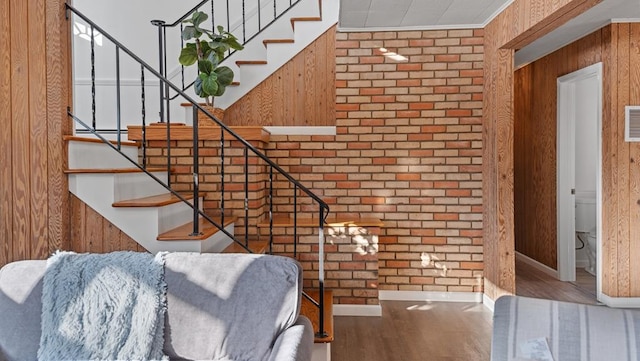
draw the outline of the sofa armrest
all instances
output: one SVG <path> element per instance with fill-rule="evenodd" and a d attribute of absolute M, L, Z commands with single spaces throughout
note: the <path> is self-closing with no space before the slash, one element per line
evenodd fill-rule
<path fill-rule="evenodd" d="M 640 311 L 636 310 L 615 309 L 604 306 L 589 305 L 514 296 L 502 296 L 495 303 L 491 357 L 491 361 L 511 361 L 521 357 L 521 346 L 534 339 L 545 338 L 555 361 L 592 360 L 636 360 L 640 347 Z"/>
<path fill-rule="evenodd" d="M 276 340 L 268 361 L 310 361 L 312 357 L 313 341 L 313 328 L 311 323 L 305 316 L 299 316 L 295 324 L 283 331 Z"/>

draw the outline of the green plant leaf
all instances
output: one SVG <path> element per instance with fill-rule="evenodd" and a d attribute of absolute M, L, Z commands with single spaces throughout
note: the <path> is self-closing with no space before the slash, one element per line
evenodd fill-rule
<path fill-rule="evenodd" d="M 209 95 L 214 95 L 218 90 L 218 82 L 217 80 L 218 76 L 215 72 L 211 72 L 213 73 L 207 74 L 202 73 L 198 76 L 202 79 L 202 87 L 203 91 Z"/>
<path fill-rule="evenodd" d="M 208 15 L 205 13 L 200 11 L 196 11 L 193 15 L 191 19 L 191 22 L 195 25 L 193 26 L 197 27 L 208 19 Z"/>
<path fill-rule="evenodd" d="M 212 95 L 216 96 L 220 96 L 223 95 L 226 89 L 226 86 L 222 85 L 223 84 L 218 84 L 218 88 L 216 93 Z"/>
<path fill-rule="evenodd" d="M 202 34 L 203 33 L 196 28 L 197 27 L 191 26 L 185 26 L 182 32 L 182 36 L 183 40 L 189 40 L 195 38 L 199 38 Z"/>
<path fill-rule="evenodd" d="M 181 51 L 179 58 L 179 62 L 184 66 L 189 66 L 195 64 L 198 59 L 197 49 L 196 48 L 195 44 L 191 43 L 190 44 L 186 44 L 186 45 Z"/>
<path fill-rule="evenodd" d="M 234 77 L 234 73 L 233 72 L 229 67 L 225 66 L 222 66 L 215 69 L 215 73 L 217 74 L 217 80 L 221 85 L 225 87 L 232 83 Z"/>
<path fill-rule="evenodd" d="M 209 94 L 206 94 L 203 89 L 203 81 L 200 77 L 196 77 L 194 84 L 194 90 L 197 95 L 203 98 L 205 98 L 209 96 Z"/>
<path fill-rule="evenodd" d="M 218 55 L 215 51 L 211 50 L 210 49 L 208 54 L 206 54 L 206 60 L 207 60 L 211 63 L 214 68 L 218 66 L 220 60 Z"/>
<path fill-rule="evenodd" d="M 213 64 L 209 61 L 205 59 L 206 60 L 198 60 L 198 68 L 201 73 L 210 74 L 214 69 L 214 68 Z"/>

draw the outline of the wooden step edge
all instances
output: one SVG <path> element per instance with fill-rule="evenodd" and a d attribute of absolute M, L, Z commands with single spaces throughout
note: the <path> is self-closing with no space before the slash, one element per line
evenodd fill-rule
<path fill-rule="evenodd" d="M 240 66 L 243 65 L 266 65 L 267 63 L 267 61 L 263 60 L 238 60 L 237 62 L 236 60 L 236 65 Z"/>
<path fill-rule="evenodd" d="M 325 225 L 331 227 L 344 227 L 349 226 L 372 227 L 384 227 L 384 222 L 376 218 L 364 218 L 342 217 L 335 218 L 327 218 Z M 294 223 L 293 218 L 287 217 L 274 217 L 273 222 L 273 227 L 293 227 Z M 316 219 L 302 218 L 297 218 L 297 225 L 300 227 L 318 227 L 320 222 Z M 264 219 L 257 224 L 257 228 L 267 228 L 271 225 L 268 219 Z"/>
<path fill-rule="evenodd" d="M 294 39 L 265 39 L 264 41 L 263 39 L 263 43 L 266 47 L 269 44 L 292 44 L 294 43 Z"/>
<path fill-rule="evenodd" d="M 251 240 L 251 238 L 248 242 L 248 247 L 252 253 L 257 254 L 265 254 L 268 247 L 268 241 Z M 246 249 L 237 243 L 233 242 L 221 252 L 223 253 L 247 253 Z"/>
<path fill-rule="evenodd" d="M 112 203 L 112 207 L 159 207 L 182 202 L 182 200 L 170 192 L 163 194 L 139 198 L 131 199 L 124 200 Z M 193 199 L 193 193 L 185 193 L 181 192 L 180 195 L 184 198 L 188 200 Z M 204 197 L 204 192 L 199 195 Z"/>
<path fill-rule="evenodd" d="M 317 343 L 328 343 L 334 340 L 333 308 L 333 291 L 325 289 L 324 298 L 324 330 L 328 336 L 324 337 L 314 337 L 314 342 Z M 301 309 L 300 314 L 308 318 L 312 323 L 314 331 L 314 336 L 319 332 L 319 308 L 306 298 L 307 297 L 302 296 Z M 319 290 L 304 290 L 307 294 L 317 301 L 319 300 Z"/>
<path fill-rule="evenodd" d="M 64 174 L 106 174 L 113 173 L 117 174 L 130 173 L 142 173 L 143 171 L 138 168 L 110 168 L 108 169 L 68 169 L 64 170 Z M 167 171 L 167 168 L 159 167 L 150 167 L 145 169 L 149 172 L 160 172 Z"/>
<path fill-rule="evenodd" d="M 322 21 L 322 17 L 293 17 L 290 19 L 291 25 L 295 30 L 295 22 L 302 21 L 306 22 L 309 21 Z"/>
<path fill-rule="evenodd" d="M 200 235 L 191 235 L 193 228 L 193 221 L 189 222 L 163 233 L 158 235 L 156 239 L 159 241 L 179 241 L 206 240 L 220 230 L 217 227 L 210 223 L 205 218 L 200 218 L 199 223 L 199 227 Z M 236 221 L 236 217 L 225 217 L 223 228 Z M 216 222 L 220 223 L 220 217 L 210 217 Z"/>
<path fill-rule="evenodd" d="M 63 140 L 68 142 L 71 141 L 83 142 L 92 143 L 97 143 L 104 144 L 104 143 L 101 139 L 95 138 L 89 138 L 77 136 L 75 136 L 67 135 L 63 137 Z M 133 146 L 138 147 L 138 143 L 134 141 L 123 140 L 119 143 L 124 146 Z M 114 140 L 110 140 L 109 142 L 114 145 L 118 145 L 118 142 Z"/>

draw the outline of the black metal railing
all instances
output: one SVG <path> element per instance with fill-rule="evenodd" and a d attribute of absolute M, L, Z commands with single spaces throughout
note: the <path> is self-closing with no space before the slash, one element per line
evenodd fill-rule
<path fill-rule="evenodd" d="M 208 13 L 211 28 L 214 32 L 217 25 L 226 25 L 226 30 L 237 35 L 240 43 L 245 45 L 274 23 L 302 0 L 248 0 L 234 1 L 226 0 L 226 2 L 210 0 L 203 0 L 176 20 L 170 23 L 163 20 L 154 20 L 150 23 L 158 28 L 158 62 L 161 76 L 169 79 L 167 56 L 168 51 L 167 44 L 168 35 L 167 30 L 175 28 L 180 32 L 172 35 L 176 37 L 175 45 L 179 43 L 180 49 L 185 46 L 182 38 L 183 22 L 196 12 L 201 11 Z M 161 89 L 160 94 L 161 105 L 159 117 L 161 123 L 170 116 L 169 110 L 171 101 L 178 97 L 180 93 L 170 94 L 169 88 Z M 180 90 L 185 91 L 194 85 L 194 81 L 185 81 L 185 67 L 180 64 Z M 241 13 L 238 18 L 240 20 L 239 24 L 232 23 L 231 19 L 236 13 L 231 11 L 231 7 L 241 5 Z M 273 2 L 272 11 L 264 12 L 263 8 L 269 7 Z M 225 58 L 226 59 L 236 51 L 230 50 Z M 226 14 L 226 16 L 215 16 L 220 13 Z"/>
<path fill-rule="evenodd" d="M 268 167 L 269 181 L 268 195 L 269 203 L 268 215 L 270 224 L 269 229 L 269 250 L 273 248 L 274 175 L 284 178 L 293 189 L 294 245 L 298 242 L 297 223 L 298 192 L 307 197 L 317 207 L 318 213 L 319 280 L 320 298 L 316 301 L 305 293 L 303 295 L 319 308 L 320 337 L 326 336 L 324 329 L 324 228 L 329 210 L 328 204 L 246 140 L 238 135 L 197 102 L 189 96 L 179 87 L 175 85 L 83 14 L 66 3 L 68 19 L 72 14 L 89 25 L 91 39 L 91 63 L 92 83 L 95 84 L 95 76 L 96 58 L 94 54 L 93 35 L 98 32 L 113 45 L 115 50 L 116 104 L 116 131 L 117 139 L 114 144 L 96 129 L 96 117 L 99 112 L 95 92 L 92 92 L 91 119 L 90 125 L 68 108 L 68 116 L 88 132 L 100 139 L 107 145 L 127 159 L 130 163 L 144 172 L 176 197 L 193 209 L 193 224 L 192 235 L 200 234 L 199 219 L 204 218 L 248 252 L 253 252 L 248 248 L 249 234 L 248 229 L 249 219 L 248 166 L 250 154 L 260 160 Z M 169 176 L 166 183 L 149 171 L 147 152 L 146 96 L 145 85 L 149 77 L 154 78 L 158 83 L 159 87 L 172 90 L 191 105 L 194 119 L 193 126 L 193 142 L 192 146 L 193 178 L 191 189 L 193 197 L 192 202 L 172 187 Z M 203 113 L 219 127 L 220 133 L 220 212 L 221 216 L 219 222 L 199 208 L 200 189 L 199 154 L 200 142 L 198 120 L 198 113 Z M 140 84 L 142 144 L 141 162 L 126 155 L 121 149 L 122 143 L 121 134 L 123 130 L 120 120 L 122 108 L 120 76 L 123 55 L 140 68 Z M 231 141 L 241 144 L 244 151 L 245 171 L 244 184 L 244 214 L 245 232 L 243 241 L 225 229 L 225 167 L 225 144 Z M 170 175 L 172 166 L 171 159 L 171 121 L 167 118 L 166 127 L 167 147 L 165 155 L 167 159 L 167 170 Z"/>

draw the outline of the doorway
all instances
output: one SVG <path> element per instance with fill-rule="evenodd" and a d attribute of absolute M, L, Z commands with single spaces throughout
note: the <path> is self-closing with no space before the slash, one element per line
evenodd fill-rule
<path fill-rule="evenodd" d="M 595 230 L 595 257 L 596 295 L 600 295 L 601 285 L 601 265 L 602 195 L 601 186 L 602 172 L 601 168 L 602 126 L 602 63 L 598 63 L 558 78 L 557 83 L 558 94 L 557 127 L 557 252 L 558 278 L 562 281 L 576 282 L 576 247 L 577 231 L 584 245 L 584 249 L 588 248 L 588 232 Z M 579 265 L 584 266 L 586 261 L 582 259 Z"/>

